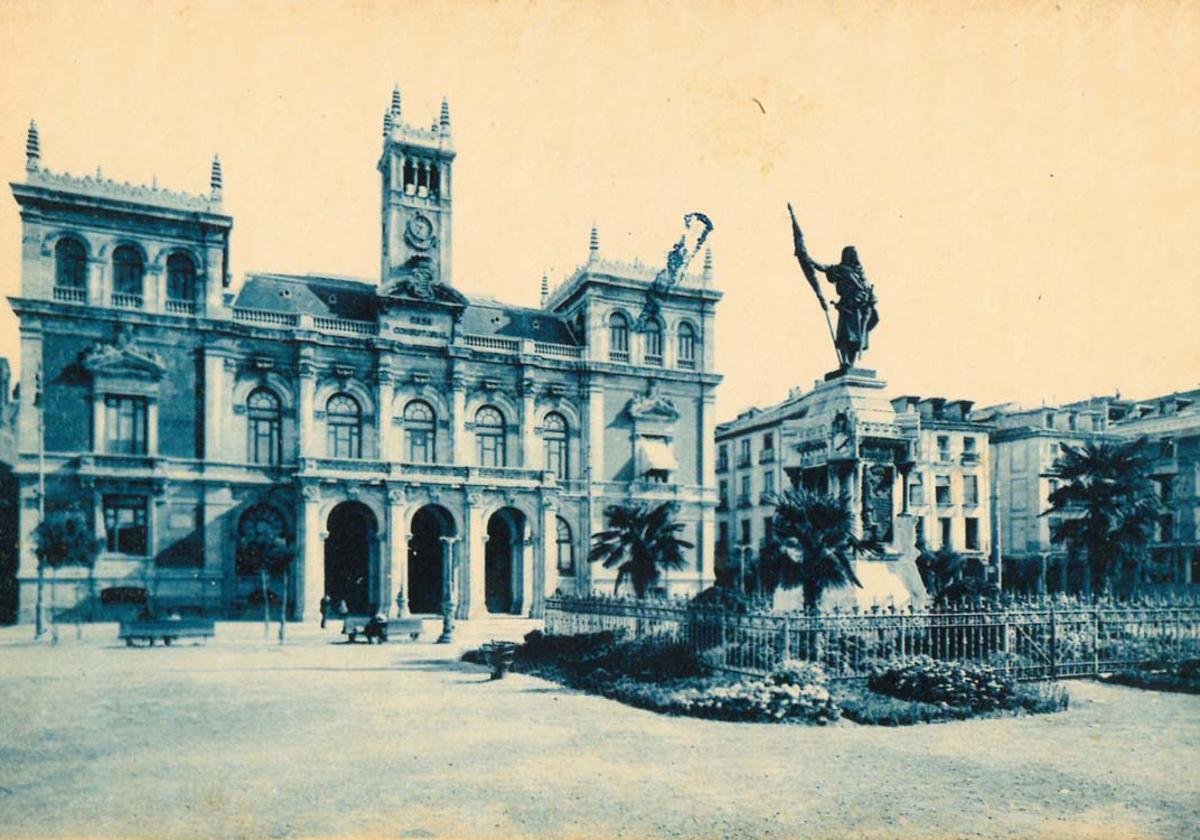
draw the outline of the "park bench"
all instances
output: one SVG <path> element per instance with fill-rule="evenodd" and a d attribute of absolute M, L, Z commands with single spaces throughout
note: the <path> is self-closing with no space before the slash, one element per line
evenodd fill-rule
<path fill-rule="evenodd" d="M 398 618 L 389 619 L 385 624 L 373 624 L 370 616 L 347 616 L 343 621 L 343 628 L 342 633 L 347 636 L 350 642 L 355 642 L 360 635 L 369 642 L 387 642 L 390 636 L 404 634 L 408 634 L 411 640 L 417 641 L 423 631 L 423 623 L 421 619 L 411 618 L 402 619 Z"/>
<path fill-rule="evenodd" d="M 169 618 L 167 619 L 143 619 L 125 622 L 120 625 L 119 638 L 124 640 L 127 646 L 134 646 L 135 640 L 142 640 L 153 646 L 156 640 L 160 640 L 168 646 L 180 638 L 203 639 L 215 637 L 215 624 L 212 619 L 196 618 Z"/>

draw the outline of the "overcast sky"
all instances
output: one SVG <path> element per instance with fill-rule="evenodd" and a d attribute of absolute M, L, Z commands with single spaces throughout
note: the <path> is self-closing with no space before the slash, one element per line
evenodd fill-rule
<path fill-rule="evenodd" d="M 809 386 L 836 363 L 823 317 L 792 256 L 786 201 L 795 203 L 815 259 L 835 262 L 844 244 L 855 244 L 879 297 L 882 320 L 866 360 L 896 392 L 972 399 L 979 403 L 1076 399 L 1114 390 L 1136 398 L 1200 384 L 1200 3 L 938 3 L 742 4 L 692 2 L 642 6 L 616 3 L 86 4 L 8 1 L 0 9 L 0 165 L 7 180 L 23 180 L 25 126 L 38 119 L 45 168 L 140 182 L 204 192 L 214 151 L 225 164 L 225 208 L 235 219 L 231 259 L 236 284 L 253 269 L 378 277 L 381 122 L 394 80 L 402 86 L 406 118 L 427 125 L 448 95 L 455 143 L 454 283 L 464 291 L 535 306 L 543 270 L 556 282 L 586 258 L 588 231 L 595 221 L 605 257 L 660 262 L 689 210 L 710 215 L 717 284 L 726 294 L 717 314 L 720 418 L 782 398 L 793 384 Z M 0 292 L 19 294 L 20 217 L 11 198 L 0 218 Z M 2 306 L 0 355 L 17 356 L 16 319 Z"/>

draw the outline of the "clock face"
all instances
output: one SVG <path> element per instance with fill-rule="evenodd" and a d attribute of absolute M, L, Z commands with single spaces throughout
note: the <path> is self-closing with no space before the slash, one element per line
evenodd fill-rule
<path fill-rule="evenodd" d="M 420 250 L 429 250 L 435 243 L 433 221 L 419 213 L 409 218 L 406 228 L 405 237 L 409 245 Z"/>

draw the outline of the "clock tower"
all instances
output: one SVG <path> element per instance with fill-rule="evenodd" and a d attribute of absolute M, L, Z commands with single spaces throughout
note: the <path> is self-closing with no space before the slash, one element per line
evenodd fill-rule
<path fill-rule="evenodd" d="M 382 187 L 382 241 L 381 286 L 384 291 L 402 283 L 408 288 L 427 292 L 435 284 L 451 286 L 451 169 L 455 153 L 452 147 L 448 101 L 443 99 L 439 118 L 427 129 L 408 124 L 403 119 L 399 87 L 393 90 L 390 106 L 384 117 L 382 156 L 378 165 Z"/>

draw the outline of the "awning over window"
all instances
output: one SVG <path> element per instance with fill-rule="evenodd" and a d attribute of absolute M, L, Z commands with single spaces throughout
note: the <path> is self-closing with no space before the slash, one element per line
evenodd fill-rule
<path fill-rule="evenodd" d="M 637 443 L 637 467 L 639 477 L 654 471 L 676 472 L 679 468 L 678 462 L 669 443 L 665 439 L 653 438 L 640 438 Z"/>

